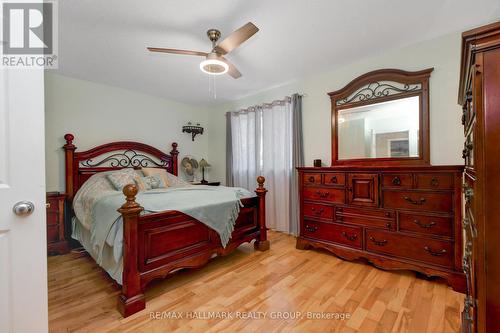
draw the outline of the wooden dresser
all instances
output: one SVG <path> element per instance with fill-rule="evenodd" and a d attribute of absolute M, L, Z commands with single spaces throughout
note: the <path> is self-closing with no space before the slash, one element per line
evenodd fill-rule
<path fill-rule="evenodd" d="M 69 252 L 69 244 L 67 240 L 66 227 L 65 223 L 66 219 L 66 196 L 58 192 L 48 192 L 47 195 L 46 207 L 47 213 L 47 251 L 49 255 L 58 254 L 63 254 Z"/>
<path fill-rule="evenodd" d="M 411 72 L 399 69 L 380 69 L 359 76 L 339 90 L 328 93 L 331 101 L 332 147 L 332 166 L 321 168 L 304 167 L 299 169 L 300 209 L 300 234 L 297 240 L 297 248 L 304 249 L 310 247 L 323 248 L 347 260 L 362 258 L 381 268 L 390 270 L 407 269 L 442 278 L 457 291 L 465 292 L 465 275 L 462 269 L 462 178 L 463 166 L 431 166 L 430 161 L 430 134 L 429 83 L 433 68 Z"/>
<path fill-rule="evenodd" d="M 328 250 L 340 257 L 349 260 L 365 258 L 378 267 L 388 269 L 411 269 L 429 276 L 438 276 L 444 278 L 455 290 L 463 292 L 465 288 L 465 282 L 462 270 L 461 191 L 461 177 L 463 168 L 459 166 L 431 166 L 427 167 L 386 167 L 382 168 L 354 167 L 299 168 L 300 182 L 300 235 L 297 241 L 297 248 L 304 249 L 310 246 Z"/>
<path fill-rule="evenodd" d="M 462 121 L 465 135 L 463 155 L 465 162 L 464 182 L 465 212 L 463 223 L 465 236 L 463 264 L 467 279 L 467 292 L 462 319 L 462 332 L 500 332 L 500 248 L 500 177 L 500 22 L 463 33 L 459 103 L 463 108 Z"/>

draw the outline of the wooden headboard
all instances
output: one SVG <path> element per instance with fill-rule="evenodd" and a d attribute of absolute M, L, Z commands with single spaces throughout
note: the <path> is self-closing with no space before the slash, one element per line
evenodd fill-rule
<path fill-rule="evenodd" d="M 172 150 L 169 155 L 147 144 L 128 141 L 115 142 L 104 144 L 82 152 L 75 152 L 77 148 L 73 143 L 74 138 L 74 134 L 67 134 L 64 136 L 66 143 L 63 147 L 65 151 L 65 169 L 66 191 L 67 196 L 71 201 L 78 190 L 86 180 L 96 173 L 113 170 L 118 170 L 124 168 L 131 168 L 152 167 L 163 168 L 172 174 L 177 176 L 178 172 L 178 159 L 177 143 L 172 143 Z"/>

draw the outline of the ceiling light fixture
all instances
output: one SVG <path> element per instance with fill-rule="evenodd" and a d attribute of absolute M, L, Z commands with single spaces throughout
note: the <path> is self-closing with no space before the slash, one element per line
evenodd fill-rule
<path fill-rule="evenodd" d="M 204 73 L 212 75 L 220 75 L 224 74 L 228 72 L 229 66 L 224 62 L 220 60 L 216 59 L 206 59 L 200 63 L 200 68 Z"/>

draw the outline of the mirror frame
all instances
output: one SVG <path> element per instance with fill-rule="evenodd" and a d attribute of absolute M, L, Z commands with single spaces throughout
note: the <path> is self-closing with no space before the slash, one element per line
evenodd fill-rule
<path fill-rule="evenodd" d="M 372 71 L 358 77 L 339 90 L 328 93 L 331 100 L 331 118 L 332 134 L 331 138 L 332 156 L 332 166 L 343 165 L 366 166 L 385 166 L 430 165 L 430 144 L 429 121 L 429 77 L 434 68 L 429 68 L 424 70 L 412 72 L 396 69 L 384 69 Z M 338 115 L 339 111 L 344 109 L 399 99 L 414 96 L 420 96 L 419 121 L 419 157 L 403 157 L 393 158 L 389 157 L 379 158 L 338 159 Z M 373 84 L 377 85 L 381 81 L 386 81 L 394 82 L 403 86 L 402 88 L 392 87 L 375 92 L 376 89 L 368 88 Z M 413 86 L 421 84 L 418 89 Z"/>

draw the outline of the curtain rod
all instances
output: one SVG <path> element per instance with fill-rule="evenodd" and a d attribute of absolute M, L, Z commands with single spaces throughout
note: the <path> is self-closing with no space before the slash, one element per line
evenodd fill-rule
<path fill-rule="evenodd" d="M 295 93 L 289 96 L 285 96 L 283 99 L 279 100 L 275 100 L 269 103 L 263 103 L 256 105 L 251 106 L 246 108 L 243 108 L 239 110 L 233 111 L 228 111 L 224 114 L 226 115 L 235 112 L 240 112 L 245 111 L 252 108 L 261 107 L 267 105 L 271 105 L 274 103 L 278 103 L 283 102 L 287 99 L 292 98 L 290 97 L 296 94 L 301 97 L 308 97 L 308 94 L 306 93 Z"/>

